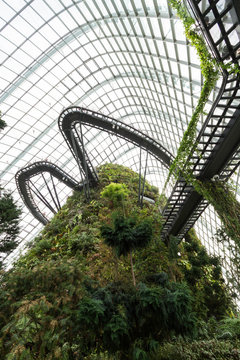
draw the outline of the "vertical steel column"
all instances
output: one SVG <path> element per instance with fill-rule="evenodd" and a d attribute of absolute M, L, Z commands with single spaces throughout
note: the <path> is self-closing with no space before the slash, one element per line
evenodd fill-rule
<path fill-rule="evenodd" d="M 50 210 L 51 211 L 55 214 L 57 213 L 55 210 L 50 204 L 43 196 L 41 193 L 32 182 L 30 179 L 29 182 L 33 187 L 35 190 L 35 192 L 32 188 L 31 190 L 38 198 L 40 200 L 46 205 L 44 206 L 47 206 Z"/>
<path fill-rule="evenodd" d="M 50 189 L 46 180 L 43 173 L 41 173 L 41 175 L 44 180 L 45 184 L 52 199 L 57 209 L 58 212 L 60 209 L 60 205 L 58 208 L 58 205 L 55 200 Z"/>
<path fill-rule="evenodd" d="M 141 200 L 141 154 L 142 156 L 141 145 L 140 148 L 140 155 L 139 170 L 139 183 L 138 198 L 138 203 L 140 206 Z"/>
<path fill-rule="evenodd" d="M 141 203 L 141 207 L 143 206 L 143 202 L 144 190 L 145 186 L 146 174 L 147 167 L 148 157 L 148 149 L 147 151 L 146 159 L 145 163 L 145 167 L 144 176 L 142 190 Z"/>
<path fill-rule="evenodd" d="M 82 184 L 83 184 L 84 192 L 87 199 L 87 194 L 85 186 L 85 180 L 84 182 L 82 173 L 81 166 L 79 159 L 77 155 L 77 152 L 75 140 L 74 136 L 73 131 L 70 131 L 72 143 L 73 145 L 74 152 L 76 155 L 76 159 L 78 166 L 81 178 Z"/>
<path fill-rule="evenodd" d="M 53 187 L 55 194 L 58 204 L 59 209 L 61 209 L 60 201 L 59 200 L 56 189 L 53 179 L 51 172 L 50 175 Z"/>
<path fill-rule="evenodd" d="M 83 140 L 82 125 L 80 121 L 79 124 L 80 130 L 81 140 L 79 139 L 79 135 L 78 138 L 82 145 L 83 153 L 83 159 L 85 171 L 86 179 L 87 193 L 87 197 L 88 201 L 90 199 L 90 195 L 89 180 L 87 166 L 85 152 L 84 142 Z M 78 131 L 77 134 L 78 135 Z"/>

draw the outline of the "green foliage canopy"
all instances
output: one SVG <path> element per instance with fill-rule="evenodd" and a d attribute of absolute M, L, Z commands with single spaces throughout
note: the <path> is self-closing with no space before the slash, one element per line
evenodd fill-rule
<path fill-rule="evenodd" d="M 117 216 L 115 215 L 113 222 L 113 228 L 105 224 L 101 225 L 101 234 L 103 237 L 106 244 L 114 248 L 116 252 L 117 256 L 126 256 L 132 250 L 138 248 L 142 248 L 146 246 L 150 241 L 152 237 L 153 233 L 153 229 L 150 220 L 146 219 L 137 224 L 136 220 L 132 217 L 125 218 L 123 215 Z"/>
<path fill-rule="evenodd" d="M 12 195 L 8 192 L 0 188 L 0 253 L 4 254 L 8 254 L 16 247 L 18 243 L 16 239 L 19 232 L 19 220 L 21 213 L 21 209 L 17 207 L 17 206 L 13 199 Z M 3 254 L 2 257 L 3 259 Z"/>
<path fill-rule="evenodd" d="M 115 207 L 120 206 L 122 206 L 122 203 L 126 200 L 129 193 L 129 191 L 127 188 L 126 184 L 118 183 L 114 183 L 112 182 L 108 185 L 107 185 L 101 193 L 101 197 L 105 198 L 111 201 Z"/>

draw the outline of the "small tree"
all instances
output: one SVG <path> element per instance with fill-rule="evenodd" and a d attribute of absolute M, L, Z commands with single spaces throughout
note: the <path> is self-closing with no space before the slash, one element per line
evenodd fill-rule
<path fill-rule="evenodd" d="M 150 221 L 146 219 L 137 224 L 135 219 L 131 217 L 126 218 L 122 215 L 118 216 L 115 215 L 113 219 L 113 228 L 105 224 L 101 226 L 101 234 L 106 244 L 114 249 L 118 258 L 122 255 L 125 256 L 130 253 L 131 268 L 133 281 L 134 286 L 136 286 L 136 281 L 133 266 L 132 251 L 137 248 L 142 248 L 146 246 L 150 241 L 152 237 L 153 231 L 152 225 Z"/>
<path fill-rule="evenodd" d="M 107 224 L 103 224 L 101 228 L 101 234 L 106 244 L 114 249 L 117 257 L 125 256 L 130 253 L 131 268 L 134 287 L 136 284 L 135 276 L 133 266 L 132 251 L 136 248 L 143 248 L 150 242 L 153 232 L 153 228 L 151 222 L 146 219 L 137 224 L 137 220 L 132 217 L 126 217 L 125 204 L 128 198 L 129 190 L 125 184 L 117 183 L 111 183 L 102 190 L 101 197 L 108 199 L 110 202 L 111 207 L 115 208 L 122 207 L 123 215 L 115 212 L 112 217 L 113 221 L 113 227 L 108 226 Z"/>
<path fill-rule="evenodd" d="M 8 254 L 12 250 L 18 245 L 16 238 L 19 232 L 19 228 L 18 224 L 21 211 L 14 202 L 13 198 L 11 194 L 0 187 L 0 253 L 4 254 Z M 1 111 L 0 114 L 0 131 L 6 127 L 6 123 L 1 119 Z M 0 265 L 2 265 L 2 257 L 0 254 Z"/>
<path fill-rule="evenodd" d="M 129 191 L 126 185 L 121 183 L 111 183 L 105 187 L 101 193 L 101 197 L 102 197 L 109 200 L 110 202 L 111 207 L 117 208 L 117 207 L 121 206 L 123 210 L 124 215 L 125 215 L 125 211 L 124 204 L 128 197 Z"/>
<path fill-rule="evenodd" d="M 7 254 L 12 250 L 15 249 L 18 244 L 16 238 L 19 232 L 19 219 L 21 211 L 17 206 L 14 201 L 12 195 L 8 192 L 4 191 L 1 187 L 0 192 L 0 253 Z"/>

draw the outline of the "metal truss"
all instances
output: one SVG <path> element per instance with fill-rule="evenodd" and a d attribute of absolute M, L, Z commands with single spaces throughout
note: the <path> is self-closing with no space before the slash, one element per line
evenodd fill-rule
<path fill-rule="evenodd" d="M 216 100 L 213 105 L 193 147 L 193 150 L 186 162 L 191 165 L 191 169 L 193 176 L 202 181 L 208 180 L 218 175 L 219 179 L 225 181 L 229 178 L 240 164 L 240 151 L 239 147 L 240 143 L 240 78 L 239 74 L 231 73 L 224 69 L 222 79 L 222 85 Z M 231 45 L 230 38 L 232 34 L 236 29 L 239 24 L 239 19 L 234 11 L 234 5 L 232 1 L 227 1 L 225 10 L 221 10 L 218 6 L 219 1 L 215 1 L 209 0 L 201 10 L 202 3 L 198 0 L 188 0 L 199 24 L 217 61 L 223 63 L 227 59 L 231 59 L 233 64 L 237 64 L 240 57 L 237 50 L 240 49 L 240 40 L 233 46 Z M 208 205 L 207 201 L 200 195 L 196 192 L 191 184 L 187 184 L 185 180 L 181 177 L 177 182 L 169 198 L 163 213 L 165 221 L 162 233 L 165 238 L 172 234 L 182 239 L 186 233 L 193 225 Z M 225 28 L 224 17 L 230 11 L 233 22 L 229 30 Z M 211 36 L 211 30 L 216 23 L 221 31 L 217 41 Z"/>
<path fill-rule="evenodd" d="M 18 171 L 16 175 L 17 186 L 23 200 L 34 217 L 44 224 L 47 224 L 48 220 L 35 202 L 33 194 L 42 203 L 54 214 L 61 208 L 56 187 L 53 180 L 53 176 L 71 188 L 85 191 L 86 198 L 90 198 L 89 186 L 94 186 L 98 181 L 98 177 L 85 149 L 82 130 L 82 125 L 87 125 L 108 133 L 113 134 L 128 141 L 136 146 L 140 147 L 140 151 L 145 150 L 154 157 L 161 162 L 164 166 L 169 167 L 171 162 L 173 161 L 173 157 L 168 150 L 161 146 L 158 142 L 130 126 L 122 122 L 90 110 L 78 107 L 72 107 L 66 109 L 60 114 L 58 123 L 60 130 L 74 157 L 78 165 L 81 178 L 79 182 L 75 180 L 69 175 L 54 164 L 44 161 L 34 163 Z M 39 188 L 31 179 L 35 176 L 40 174 L 44 181 L 44 186 L 50 195 L 51 202 L 48 201 Z M 147 159 L 144 174 L 144 179 L 141 190 L 141 199 L 139 194 L 139 201 L 142 205 L 147 163 Z M 44 176 L 45 171 L 50 174 L 53 191 L 51 191 L 50 187 Z"/>
<path fill-rule="evenodd" d="M 171 153 L 157 141 L 131 126 L 123 122 L 91 110 L 79 107 L 69 107 L 60 114 L 58 122 L 60 130 L 63 136 L 75 157 L 73 142 L 71 141 L 72 135 L 76 129 L 77 124 L 88 125 L 97 129 L 102 130 L 126 140 L 133 144 L 142 148 L 158 160 L 165 166 L 169 167 L 174 158 Z M 76 135 L 74 135 L 76 144 L 79 139 Z"/>
<path fill-rule="evenodd" d="M 45 205 L 54 214 L 59 211 L 61 207 L 55 183 L 54 182 L 54 177 L 69 187 L 73 189 L 81 190 L 85 184 L 78 182 L 68 174 L 60 168 L 54 164 L 46 161 L 39 161 L 19 170 L 15 176 L 18 190 L 25 204 L 28 208 L 34 217 L 38 220 L 43 224 L 46 225 L 49 221 L 41 211 L 35 201 L 33 194 L 35 195 L 37 199 Z M 33 177 L 40 174 L 42 176 L 46 187 L 50 195 L 52 201 L 49 203 L 45 196 L 41 193 L 41 189 L 36 186 L 32 180 Z M 49 185 L 45 178 L 44 173 L 49 173 L 50 175 L 53 192 Z"/>

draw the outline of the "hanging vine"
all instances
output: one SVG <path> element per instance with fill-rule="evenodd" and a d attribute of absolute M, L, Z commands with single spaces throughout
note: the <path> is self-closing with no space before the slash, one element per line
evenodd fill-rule
<path fill-rule="evenodd" d="M 176 157 L 170 167 L 169 174 L 164 187 L 164 190 L 173 173 L 177 178 L 182 173 L 183 167 L 187 175 L 189 176 L 189 166 L 186 162 L 189 156 L 196 148 L 197 144 L 195 144 L 197 123 L 204 110 L 205 105 L 211 92 L 215 85 L 218 77 L 218 69 L 215 68 L 214 62 L 201 35 L 198 34 L 196 30 L 194 30 L 194 20 L 188 13 L 186 9 L 180 0 L 169 0 L 170 5 L 177 11 L 177 14 L 182 21 L 185 29 L 185 34 L 191 45 L 194 46 L 200 59 L 200 65 L 202 74 L 204 78 L 204 82 L 198 102 L 188 126 L 188 127 L 184 134 L 177 153 Z"/>
<path fill-rule="evenodd" d="M 192 172 L 191 166 L 190 157 L 197 148 L 196 135 L 196 127 L 201 114 L 203 114 L 204 108 L 210 94 L 216 83 L 218 76 L 218 66 L 228 71 L 230 75 L 232 73 L 238 74 L 240 70 L 238 64 L 228 64 L 218 63 L 212 58 L 202 37 L 194 29 L 194 19 L 189 15 L 187 10 L 180 0 L 169 0 L 170 5 L 177 11 L 177 14 L 182 21 L 185 29 L 185 34 L 191 45 L 195 47 L 200 59 L 200 65 L 202 74 L 204 78 L 204 82 L 198 102 L 186 131 L 185 132 L 175 158 L 170 168 L 168 177 L 164 186 L 164 191 L 168 182 L 173 174 L 178 178 L 180 175 L 184 177 L 186 182 L 191 183 L 195 190 L 212 204 L 222 222 L 225 233 L 233 240 L 240 250 L 240 204 L 236 199 L 234 193 L 229 184 L 219 181 L 212 181 L 210 180 L 203 182 L 195 178 Z"/>
<path fill-rule="evenodd" d="M 195 189 L 207 199 L 211 203 L 218 215 L 222 223 L 223 228 L 227 236 L 233 240 L 238 247 L 240 252 L 240 204 L 237 200 L 233 191 L 230 185 L 225 182 L 219 181 L 209 181 L 203 182 L 199 182 Z"/>

